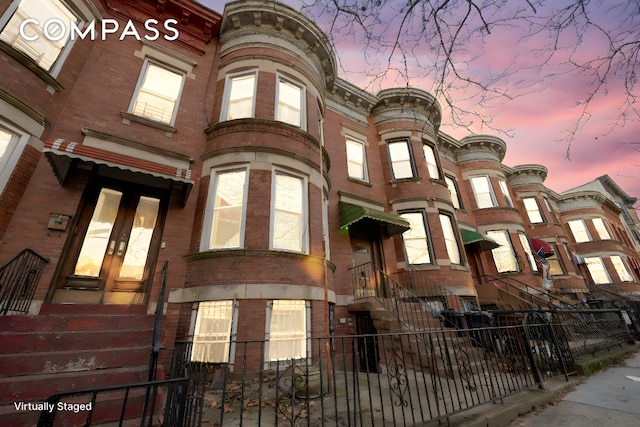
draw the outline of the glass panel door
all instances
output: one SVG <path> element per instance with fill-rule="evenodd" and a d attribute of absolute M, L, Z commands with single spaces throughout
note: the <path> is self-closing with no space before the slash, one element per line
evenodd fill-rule
<path fill-rule="evenodd" d="M 119 278 L 123 278 L 140 280 L 143 279 L 144 270 L 147 260 L 149 250 L 159 211 L 160 200 L 153 197 L 141 196 L 137 206 L 129 239 L 126 245 L 126 250 L 119 274 Z"/>
<path fill-rule="evenodd" d="M 63 267 L 53 297 L 53 302 L 112 303 L 119 304 L 142 303 L 149 286 L 152 275 L 151 271 L 160 246 L 161 230 L 166 203 L 162 202 L 166 199 L 167 194 L 157 189 L 126 183 L 105 180 L 101 185 L 96 185 L 87 194 L 84 205 L 80 208 L 76 228 L 78 232 L 70 241 L 63 261 Z"/>
<path fill-rule="evenodd" d="M 116 218 L 119 210 L 122 193 L 108 188 L 103 188 L 100 192 L 96 206 L 88 226 L 76 264 L 73 274 L 79 276 L 98 277 L 100 273 Z M 114 247 L 109 247 L 109 251 L 113 252 Z"/>

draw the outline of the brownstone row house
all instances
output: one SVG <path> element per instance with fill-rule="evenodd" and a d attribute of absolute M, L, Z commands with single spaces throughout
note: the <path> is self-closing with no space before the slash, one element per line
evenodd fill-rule
<path fill-rule="evenodd" d="M 176 340 L 194 339 L 194 358 L 219 362 L 234 362 L 233 340 L 269 338 L 262 362 L 306 357 L 305 337 L 359 332 L 354 297 L 375 293 L 370 273 L 389 276 L 418 296 L 449 295 L 445 309 L 512 308 L 519 300 L 502 291 L 502 280 L 535 291 L 549 290 L 577 302 L 589 298 L 589 284 L 604 285 L 619 293 L 639 294 L 640 225 L 632 199 L 608 175 L 560 194 L 544 186 L 547 170 L 543 165 L 503 165 L 507 144 L 495 136 L 473 135 L 457 140 L 439 131 L 442 118 L 438 100 L 419 88 L 390 88 L 373 95 L 338 77 L 335 54 L 322 31 L 309 18 L 282 4 L 252 0 L 228 3 L 222 15 L 188 0 L 0 0 L 0 266 L 28 248 L 47 260 L 24 311 L 8 305 L 23 297 L 7 295 L 8 283 L 0 283 L 0 417 L 14 417 L 14 401 L 41 400 L 58 391 L 146 380 L 155 307 L 158 303 L 164 262 L 169 262 L 162 345 L 171 349 Z M 64 24 L 62 38 L 47 22 L 54 17 Z M 170 350 L 160 354 L 161 367 L 170 361 Z"/>

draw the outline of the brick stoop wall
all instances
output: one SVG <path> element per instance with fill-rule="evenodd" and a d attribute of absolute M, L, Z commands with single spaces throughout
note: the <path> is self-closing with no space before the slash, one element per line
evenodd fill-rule
<path fill-rule="evenodd" d="M 45 304 L 38 316 L 0 316 L 0 421 L 0 426 L 36 425 L 40 412 L 16 411 L 15 402 L 43 402 L 53 394 L 90 388 L 143 382 L 147 380 L 155 316 L 146 314 L 146 306 L 122 305 Z M 113 397 L 122 401 L 122 397 Z M 119 415 L 119 410 L 113 412 Z"/>

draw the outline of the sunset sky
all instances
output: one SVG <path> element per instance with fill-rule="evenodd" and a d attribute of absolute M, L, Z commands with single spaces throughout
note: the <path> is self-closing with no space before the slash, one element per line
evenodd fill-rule
<path fill-rule="evenodd" d="M 471 38 L 465 46 L 465 51 L 453 59 L 461 60 L 455 65 L 471 76 L 493 76 L 511 67 L 512 73 L 497 82 L 495 88 L 509 92 L 513 99 L 501 97 L 488 101 L 487 105 L 478 107 L 477 97 L 469 96 L 470 90 L 451 89 L 451 95 L 458 105 L 468 111 L 492 118 L 491 129 L 476 121 L 467 129 L 453 126 L 450 116 L 445 113 L 441 130 L 457 138 L 461 138 L 471 133 L 495 135 L 503 139 L 508 147 L 504 163 L 509 166 L 531 163 L 543 164 L 549 171 L 545 185 L 555 191 L 560 192 L 581 185 L 607 173 L 630 196 L 640 198 L 640 117 L 632 110 L 623 120 L 619 120 L 625 95 L 622 79 L 613 79 L 604 91 L 592 99 L 588 123 L 576 134 L 569 150 L 566 130 L 574 127 L 582 111 L 578 103 L 587 97 L 592 86 L 589 74 L 582 72 L 570 72 L 567 66 L 562 64 L 568 57 L 568 53 L 560 50 L 543 68 L 535 67 L 545 53 L 543 36 L 537 36 L 527 41 L 521 40 L 526 28 L 511 26 L 507 28 L 493 28 L 490 35 Z M 386 87 L 405 87 L 406 81 L 393 72 L 386 73 L 384 78 L 373 81 L 369 74 L 384 70 L 388 57 L 372 58 L 371 51 L 365 52 L 357 37 L 344 36 L 337 37 L 335 49 L 341 65 L 340 76 L 353 83 L 374 93 Z M 588 58 L 608 51 L 607 41 L 593 32 L 587 32 L 581 49 L 573 50 L 576 35 L 570 32 L 559 41 L 562 46 L 571 48 L 575 58 Z M 628 19 L 628 14 L 623 17 L 608 8 L 591 16 L 604 28 L 615 28 L 622 19 Z M 428 91 L 433 90 L 432 76 L 421 75 L 419 66 L 410 64 L 410 85 Z M 390 15 L 383 24 L 373 29 L 386 37 L 397 33 L 397 12 L 385 8 Z M 413 49 L 420 62 L 427 63 L 433 54 L 426 42 Z M 201 0 L 202 4 L 222 14 L 226 0 Z M 328 18 L 322 12 L 312 10 L 312 19 L 327 32 Z M 630 38 L 640 39 L 640 10 L 628 23 L 635 33 Z M 282 1 L 298 10 L 301 4 L 299 0 Z M 633 105 L 636 110 L 640 108 L 640 102 Z M 543 77 L 554 73 L 554 78 Z M 502 9 L 498 13 L 510 13 Z M 444 108 L 446 103 L 439 99 Z"/>

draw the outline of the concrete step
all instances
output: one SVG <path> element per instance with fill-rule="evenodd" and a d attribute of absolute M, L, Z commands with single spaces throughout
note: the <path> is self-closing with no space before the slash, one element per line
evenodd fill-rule
<path fill-rule="evenodd" d="M 14 353 L 0 354 L 0 378 L 6 377 L 84 371 L 98 369 L 105 369 L 146 365 L 150 359 L 151 343 L 150 337 L 147 343 L 142 343 L 137 347 L 124 347 L 55 351 L 47 351 L 32 353 L 18 357 Z"/>
<path fill-rule="evenodd" d="M 59 315 L 82 314 L 115 316 L 120 315 L 128 316 L 133 315 L 143 315 L 147 314 L 147 305 L 132 304 L 128 305 L 106 304 L 51 304 L 43 304 L 39 314 L 42 315 L 54 314 Z"/>
<path fill-rule="evenodd" d="M 126 347 L 139 347 L 150 344 L 153 333 L 152 329 L 142 331 L 134 328 L 134 330 L 115 330 L 81 331 L 59 331 L 16 333 L 5 333 L 0 336 L 2 343 L 0 347 L 0 354 L 12 354 L 77 350 L 119 348 Z"/>
<path fill-rule="evenodd" d="M 22 401 L 43 401 L 54 394 L 69 391 L 100 387 L 137 383 L 146 381 L 148 377 L 148 366 L 138 366 L 130 367 L 73 372 L 52 373 L 0 378 L 0 405 L 4 405 Z"/>
<path fill-rule="evenodd" d="M 26 332 L 45 332 L 66 331 L 70 330 L 77 331 L 116 330 L 141 330 L 152 329 L 154 324 L 154 316 L 144 314 L 122 315 L 100 314 L 88 314 L 68 313 L 66 314 L 52 314 L 33 316 L 16 315 L 10 316 L 3 316 L 0 320 L 0 336 L 7 334 Z"/>

